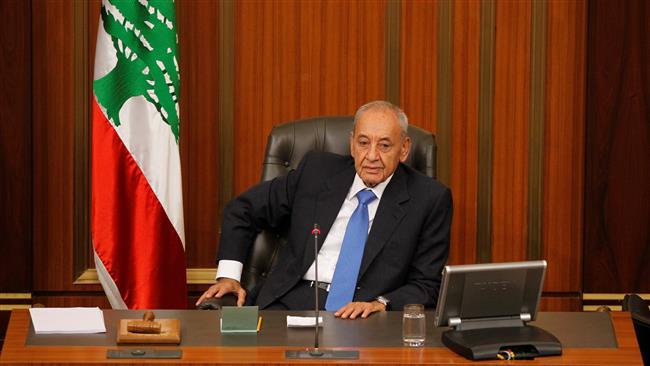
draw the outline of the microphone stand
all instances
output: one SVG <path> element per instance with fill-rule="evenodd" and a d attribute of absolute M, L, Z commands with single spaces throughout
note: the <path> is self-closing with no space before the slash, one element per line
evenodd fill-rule
<path fill-rule="evenodd" d="M 319 290 L 318 267 L 318 237 L 321 233 L 318 224 L 314 224 L 314 227 L 311 233 L 314 237 L 315 273 L 314 289 L 315 293 L 315 329 L 314 348 L 306 350 L 289 350 L 285 351 L 285 359 L 341 359 L 354 360 L 359 359 L 359 352 L 354 350 L 323 350 L 319 349 L 319 326 L 318 322 L 319 316 Z"/>
<path fill-rule="evenodd" d="M 319 290 L 318 267 L 318 237 L 320 233 L 319 225 L 314 223 L 314 228 L 312 231 L 312 235 L 314 235 L 314 242 L 315 264 L 315 283 L 314 287 L 315 297 L 315 330 L 314 349 L 310 351 L 310 355 L 315 357 L 319 357 L 323 356 L 323 352 L 319 351 L 319 326 L 318 322 L 319 318 Z"/>

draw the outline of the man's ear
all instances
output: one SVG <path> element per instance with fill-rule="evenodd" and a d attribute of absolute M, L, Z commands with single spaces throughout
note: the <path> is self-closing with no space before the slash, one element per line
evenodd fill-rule
<path fill-rule="evenodd" d="M 403 139 L 400 154 L 400 161 L 404 163 L 407 159 L 411 148 L 411 141 L 410 137 L 407 136 Z"/>

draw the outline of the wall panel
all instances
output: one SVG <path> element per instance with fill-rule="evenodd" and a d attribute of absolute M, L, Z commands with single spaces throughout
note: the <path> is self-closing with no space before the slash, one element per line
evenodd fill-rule
<path fill-rule="evenodd" d="M 218 239 L 220 194 L 219 124 L 218 111 L 219 104 L 218 53 L 219 41 L 218 2 L 177 2 L 177 19 L 179 43 L 179 64 L 181 76 L 180 116 L 181 126 L 180 146 L 183 181 L 185 232 L 185 244 L 188 267 L 196 268 L 214 267 L 215 250 Z"/>
<path fill-rule="evenodd" d="M 0 113 L 3 121 L 0 125 L 0 171 L 3 177 L 0 186 L 0 206 L 5 211 L 0 228 L 0 268 L 0 293 L 13 292 L 29 292 L 32 286 L 31 265 L 31 235 L 32 197 L 31 188 L 32 182 L 31 159 L 32 141 L 31 110 L 31 6 L 28 2 L 16 1 L 5 1 L 0 3 L 0 16 L 4 20 L 0 25 L 0 98 Z"/>
<path fill-rule="evenodd" d="M 401 106 L 409 118 L 410 123 L 428 130 L 435 134 L 436 129 L 437 101 L 437 30 L 439 5 L 437 1 L 426 0 L 424 1 L 402 1 L 401 10 L 401 18 L 400 101 Z"/>
<path fill-rule="evenodd" d="M 285 121 L 319 115 L 352 115 L 358 106 L 367 101 L 383 98 L 385 94 L 384 47 L 385 1 L 350 2 L 346 1 L 247 1 L 235 3 L 235 120 L 234 183 L 236 194 L 259 181 L 266 138 L 273 126 Z"/>
<path fill-rule="evenodd" d="M 528 126 L 529 116 L 531 3 L 516 1 L 497 1 L 496 6 L 496 37 L 494 115 L 494 142 L 492 220 L 492 260 L 496 262 L 526 259 L 527 244 L 528 180 Z"/>
<path fill-rule="evenodd" d="M 449 262 L 453 264 L 465 264 L 475 262 L 476 254 L 477 207 L 478 135 L 479 58 L 480 30 L 480 2 L 469 0 L 453 2 L 453 47 L 452 112 L 451 175 L 450 187 L 453 193 L 454 205 L 454 216 L 452 228 L 451 250 Z"/>
<path fill-rule="evenodd" d="M 0 127 L 0 171 L 3 175 L 0 179 L 0 205 L 4 212 L 0 225 L 0 269 L 0 342 L 0 350 L 3 343 L 10 315 L 7 308 L 26 302 L 19 297 L 25 297 L 32 290 L 32 236 L 31 232 L 32 218 L 32 158 L 31 65 L 32 61 L 31 42 L 31 3 L 21 1 L 2 1 L 0 5 L 0 18 L 4 19 L 0 26 L 0 114 L 3 118 Z"/>
<path fill-rule="evenodd" d="M 589 14 L 586 139 L 585 207 L 584 292 L 603 293 L 650 292 L 650 188 L 650 88 L 650 43 L 648 37 L 650 33 L 650 6 L 644 0 L 632 0 L 624 2 L 590 2 Z"/>
<path fill-rule="evenodd" d="M 545 151 L 543 226 L 542 234 L 543 250 L 543 258 L 549 259 L 549 270 L 546 280 L 545 291 L 568 291 L 579 292 L 582 285 L 582 249 L 583 233 L 582 215 L 584 164 L 585 55 L 586 43 L 586 1 L 571 1 L 563 2 L 549 1 L 548 5 L 545 127 Z"/>
<path fill-rule="evenodd" d="M 74 77 L 73 70 L 73 6 L 71 2 L 36 1 L 32 2 L 32 47 L 34 60 L 39 60 L 33 63 L 33 159 L 34 179 L 33 208 L 34 290 L 72 290 L 73 196 L 73 109 L 72 109 Z"/>

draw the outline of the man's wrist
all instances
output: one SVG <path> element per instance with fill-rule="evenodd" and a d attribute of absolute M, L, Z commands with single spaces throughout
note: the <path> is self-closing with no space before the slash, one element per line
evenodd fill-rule
<path fill-rule="evenodd" d="M 384 309 L 385 310 L 389 310 L 390 306 L 390 300 L 387 298 L 383 296 L 377 296 L 374 300 L 380 304 L 383 305 Z"/>

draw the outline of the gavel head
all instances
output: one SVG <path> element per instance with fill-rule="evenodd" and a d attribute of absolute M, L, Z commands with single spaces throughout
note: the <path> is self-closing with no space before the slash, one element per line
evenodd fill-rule
<path fill-rule="evenodd" d="M 146 311 L 143 316 L 143 320 L 146 321 L 153 321 L 155 320 L 155 316 L 153 312 L 151 311 Z"/>

